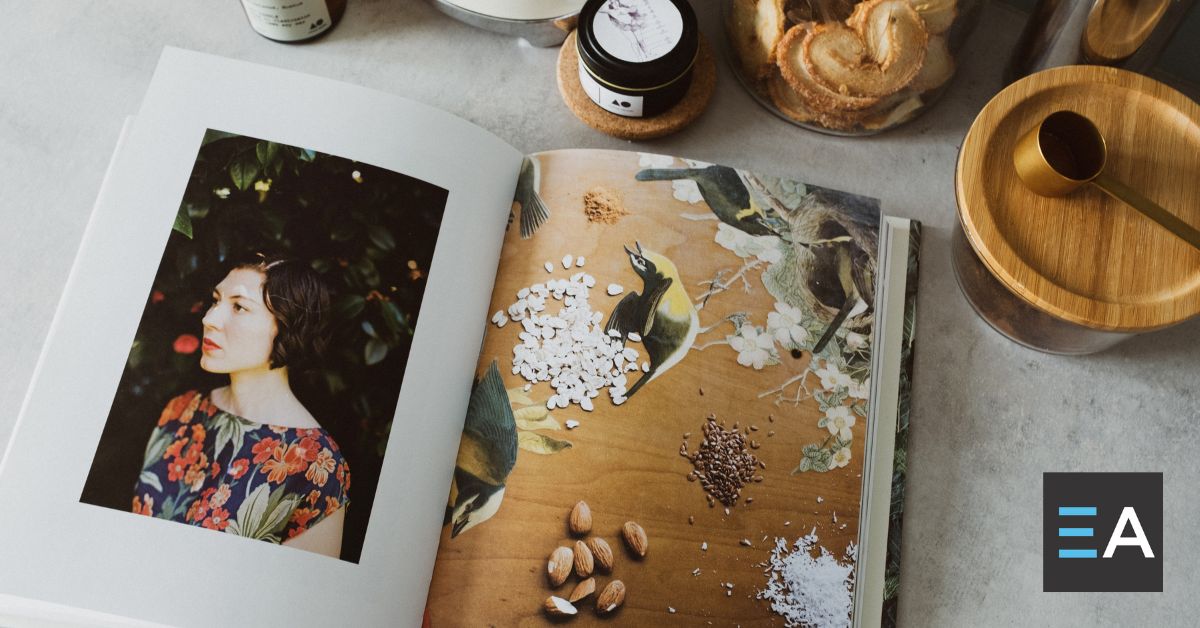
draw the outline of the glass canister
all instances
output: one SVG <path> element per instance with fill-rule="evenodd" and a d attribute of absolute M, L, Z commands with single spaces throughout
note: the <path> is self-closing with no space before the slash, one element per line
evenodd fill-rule
<path fill-rule="evenodd" d="M 728 56 L 735 73 L 755 99 L 783 118 L 805 128 L 838 135 L 868 135 L 892 128 L 909 120 L 928 108 L 945 90 L 956 69 L 956 55 L 977 19 L 980 0 L 724 0 Z"/>
<path fill-rule="evenodd" d="M 959 226 L 952 244 L 952 262 L 960 288 L 979 316 L 1007 338 L 1039 351 L 1061 354 L 1091 354 L 1143 333 L 1163 329 L 1200 317 L 1200 248 L 1120 201 L 1094 188 L 1062 196 L 1044 197 L 1024 186 L 1014 159 L 1019 139 L 1058 111 L 1070 111 L 1094 121 L 1110 147 L 1104 174 L 1143 192 L 1184 224 L 1200 227 L 1200 141 L 1200 104 L 1159 82 L 1123 69 L 1078 64 L 1041 71 L 1010 84 L 983 107 L 963 139 L 954 176 Z"/>

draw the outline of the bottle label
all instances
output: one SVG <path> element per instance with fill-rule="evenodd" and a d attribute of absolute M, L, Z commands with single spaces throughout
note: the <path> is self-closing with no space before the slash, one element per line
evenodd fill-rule
<path fill-rule="evenodd" d="M 259 33 L 271 39 L 282 41 L 296 41 L 310 38 L 330 28 L 333 24 L 325 0 L 241 0 L 252 27 Z"/>
<path fill-rule="evenodd" d="M 611 55 L 624 61 L 636 63 L 652 61 L 669 53 L 682 40 L 683 26 L 682 15 L 677 7 L 668 0 L 607 0 L 597 12 L 592 23 L 594 35 L 598 44 Z"/>
<path fill-rule="evenodd" d="M 598 82 L 587 71 L 581 59 L 579 65 L 579 73 L 580 83 L 590 99 L 602 108 L 614 114 L 629 117 L 643 117 L 643 97 L 626 95 L 615 92 L 607 88 Z"/>

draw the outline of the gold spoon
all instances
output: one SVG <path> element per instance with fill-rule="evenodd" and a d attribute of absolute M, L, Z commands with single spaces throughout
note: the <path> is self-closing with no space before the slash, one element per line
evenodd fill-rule
<path fill-rule="evenodd" d="M 1104 171 L 1107 155 L 1105 140 L 1093 122 L 1080 114 L 1066 110 L 1053 113 L 1019 139 L 1014 150 L 1013 160 L 1018 176 L 1029 189 L 1042 196 L 1063 196 L 1091 182 L 1110 196 L 1129 205 L 1191 245 L 1200 251 L 1200 231 Z"/>

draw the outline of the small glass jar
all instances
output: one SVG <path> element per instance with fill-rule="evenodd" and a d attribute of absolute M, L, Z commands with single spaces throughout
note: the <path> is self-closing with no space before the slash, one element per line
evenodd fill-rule
<path fill-rule="evenodd" d="M 588 0 L 581 9 L 576 37 L 580 82 L 589 98 L 599 107 L 611 113 L 632 118 L 651 117 L 668 110 L 682 99 L 688 89 L 699 48 L 699 30 L 695 13 L 687 0 Z"/>
<path fill-rule="evenodd" d="M 836 135 L 866 135 L 881 132 L 911 120 L 937 100 L 945 90 L 956 69 L 956 55 L 977 19 L 980 0 L 724 0 L 728 55 L 735 73 L 754 98 L 779 116 L 802 127 Z"/>
<path fill-rule="evenodd" d="M 329 32 L 340 20 L 345 12 L 347 0 L 240 0 L 248 20 L 254 31 L 266 38 L 281 43 L 296 43 L 308 41 L 318 38 Z"/>

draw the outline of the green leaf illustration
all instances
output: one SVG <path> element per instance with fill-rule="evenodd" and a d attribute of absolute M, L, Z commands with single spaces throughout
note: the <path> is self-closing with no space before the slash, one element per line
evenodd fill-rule
<path fill-rule="evenodd" d="M 173 434 L 157 427 L 153 431 L 145 449 L 142 468 L 144 469 L 161 459 L 163 454 L 173 439 Z"/>
<path fill-rule="evenodd" d="M 239 507 L 235 519 L 226 530 L 226 532 L 255 539 L 279 542 L 279 533 L 286 525 L 301 496 L 294 494 L 289 495 L 283 486 L 271 493 L 269 483 L 262 483 L 254 490 Z"/>
<path fill-rule="evenodd" d="M 518 431 L 518 446 L 522 449 L 534 453 L 546 455 L 556 453 L 572 446 L 569 441 L 556 439 L 529 431 Z"/>
<path fill-rule="evenodd" d="M 528 418 L 531 414 L 522 414 L 527 411 L 537 409 L 537 405 L 516 411 L 514 415 L 518 428 L 522 430 L 538 430 L 545 429 L 558 431 L 562 430 L 561 424 L 550 415 L 543 410 L 539 418 Z"/>
<path fill-rule="evenodd" d="M 523 387 L 515 387 L 506 390 L 510 403 L 525 406 L 533 405 L 536 403 L 524 392 Z"/>
<path fill-rule="evenodd" d="M 221 454 L 226 445 L 233 443 L 233 450 L 229 459 L 233 460 L 242 448 L 246 431 L 254 425 L 239 417 L 223 412 L 219 412 L 212 421 L 210 429 L 216 428 L 214 458 Z"/>
<path fill-rule="evenodd" d="M 161 493 L 163 488 L 157 474 L 149 471 L 143 471 L 139 476 L 139 480 L 143 483 L 148 485 L 154 488 Z"/>

